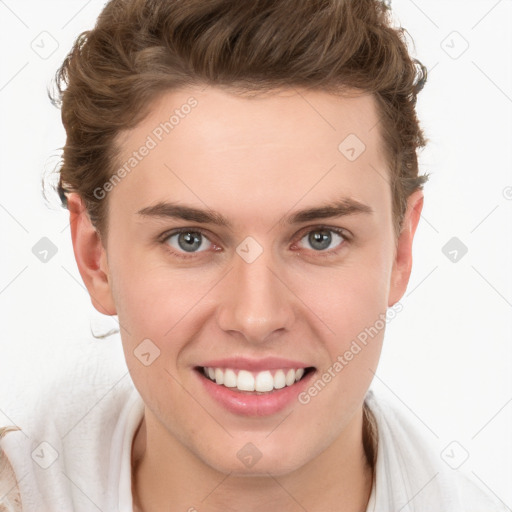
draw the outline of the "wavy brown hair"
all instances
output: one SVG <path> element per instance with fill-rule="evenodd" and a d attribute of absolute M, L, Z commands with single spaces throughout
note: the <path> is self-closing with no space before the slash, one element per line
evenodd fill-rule
<path fill-rule="evenodd" d="M 80 34 L 55 76 L 56 91 L 49 93 L 52 102 L 62 109 L 62 120 L 67 136 L 61 159 L 57 189 L 63 205 L 67 207 L 66 192 L 77 192 L 82 198 L 92 221 L 100 235 L 106 235 L 107 199 L 95 198 L 94 191 L 106 183 L 118 168 L 118 134 L 139 124 L 149 112 L 152 102 L 165 92 L 189 86 L 214 85 L 238 94 L 265 92 L 281 88 L 303 88 L 341 94 L 354 89 L 373 94 L 377 100 L 380 132 L 389 166 L 389 180 L 392 192 L 395 233 L 399 233 L 409 195 L 424 184 L 428 177 L 418 175 L 417 149 L 426 143 L 415 112 L 417 94 L 426 81 L 426 69 L 409 55 L 404 28 L 394 28 L 387 3 L 374 0 L 109 0 L 98 18 L 95 27 Z"/>

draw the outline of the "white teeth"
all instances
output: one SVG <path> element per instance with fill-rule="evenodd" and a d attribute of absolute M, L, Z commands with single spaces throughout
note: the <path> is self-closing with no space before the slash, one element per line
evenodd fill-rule
<path fill-rule="evenodd" d="M 291 386 L 295 381 L 295 370 L 291 369 L 286 373 L 285 382 L 287 386 Z"/>
<path fill-rule="evenodd" d="M 305 372 L 305 368 L 282 370 L 284 369 L 278 369 L 273 376 L 271 371 L 267 370 L 255 373 L 245 370 L 239 370 L 237 374 L 235 370 L 229 368 L 225 369 L 220 368 L 204 367 L 203 372 L 205 376 L 219 385 L 223 385 L 229 388 L 236 388 L 241 391 L 270 392 L 275 389 L 280 389 L 292 385 L 303 377 Z"/>
<path fill-rule="evenodd" d="M 232 370 L 231 369 L 227 369 L 224 373 L 224 385 L 227 387 L 237 387 L 237 377 L 236 373 Z"/>
<path fill-rule="evenodd" d="M 270 372 L 271 371 L 264 371 L 258 373 L 255 380 L 255 391 L 261 392 L 272 391 L 274 387 L 274 380 Z"/>
<path fill-rule="evenodd" d="M 253 376 L 250 372 L 244 370 L 240 370 L 238 374 L 237 383 L 237 389 L 244 391 L 255 391 L 255 380 Z"/>
<path fill-rule="evenodd" d="M 285 374 L 283 370 L 278 370 L 274 376 L 274 388 L 277 389 L 281 389 L 285 387 L 286 383 Z"/>

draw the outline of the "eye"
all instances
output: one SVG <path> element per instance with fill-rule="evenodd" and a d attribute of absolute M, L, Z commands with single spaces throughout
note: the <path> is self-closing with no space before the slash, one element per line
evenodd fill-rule
<path fill-rule="evenodd" d="M 164 242 L 177 252 L 193 253 L 205 251 L 213 245 L 204 234 L 200 231 L 185 229 L 168 235 L 164 240 Z"/>
<path fill-rule="evenodd" d="M 319 252 L 330 252 L 325 249 L 340 247 L 346 239 L 342 230 L 330 228 L 317 228 L 310 231 L 300 239 L 299 243 L 303 242 L 310 245 L 313 250 Z M 336 252 L 335 250 L 331 252 Z"/>

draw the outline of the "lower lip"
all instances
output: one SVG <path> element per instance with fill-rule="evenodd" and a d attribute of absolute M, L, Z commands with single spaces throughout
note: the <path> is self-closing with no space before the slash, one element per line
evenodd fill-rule
<path fill-rule="evenodd" d="M 219 385 L 209 379 L 200 371 L 194 370 L 204 387 L 211 397 L 227 410 L 235 414 L 240 415 L 259 417 L 268 416 L 275 414 L 283 410 L 298 400 L 298 395 L 308 387 L 309 383 L 316 372 L 312 370 L 300 380 L 291 386 L 287 386 L 281 389 L 260 395 L 236 391 L 223 385 Z"/>

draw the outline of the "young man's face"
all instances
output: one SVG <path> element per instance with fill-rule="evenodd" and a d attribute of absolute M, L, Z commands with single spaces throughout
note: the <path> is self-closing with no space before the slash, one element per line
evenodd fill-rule
<path fill-rule="evenodd" d="M 109 193 L 107 252 L 99 257 L 100 269 L 87 272 L 79 265 L 96 307 L 104 313 L 118 315 L 126 360 L 134 382 L 146 404 L 146 426 L 153 451 L 164 445 L 196 457 L 200 463 L 224 472 L 283 475 L 310 462 L 330 446 L 347 447 L 361 437 L 361 405 L 377 366 L 383 340 L 386 309 L 402 297 L 410 274 L 412 239 L 421 209 L 421 191 L 411 196 L 403 234 L 397 241 L 394 234 L 388 164 L 384 156 L 375 100 L 368 95 L 344 99 L 321 92 L 297 92 L 292 89 L 257 98 L 243 98 L 211 87 L 167 93 L 153 107 L 149 117 L 123 137 L 119 168 L 137 151 L 137 164 Z M 296 384 L 261 394 L 217 384 L 204 375 L 202 367 L 231 369 L 243 385 L 251 386 L 250 372 L 259 385 L 281 387 L 290 369 L 311 368 Z M 202 211 L 201 217 L 156 216 L 147 210 L 160 203 Z M 340 214 L 322 218 L 322 207 L 340 206 Z M 160 125 L 175 114 L 168 132 Z M 233 373 L 223 372 L 223 378 L 233 385 Z M 227 225 L 212 222 L 222 217 Z M 298 215 L 313 208 L 317 213 Z M 167 213 L 180 213 L 169 206 Z"/>

